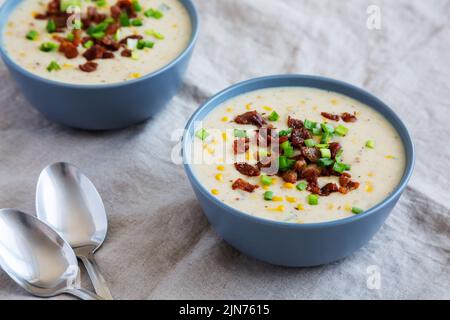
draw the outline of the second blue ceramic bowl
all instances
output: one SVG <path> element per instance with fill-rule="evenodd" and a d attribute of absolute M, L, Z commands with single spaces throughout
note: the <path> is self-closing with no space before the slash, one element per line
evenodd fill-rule
<path fill-rule="evenodd" d="M 297 75 L 281 75 L 255 79 L 240 83 L 222 91 L 213 97 L 197 110 L 188 122 L 183 140 L 183 157 L 185 170 L 202 208 L 208 219 L 218 234 L 233 247 L 248 255 L 273 264 L 287 266 L 313 266 L 329 263 L 346 257 L 367 243 L 381 227 L 402 194 L 413 171 L 415 156 L 413 143 L 406 127 L 396 114 L 384 103 L 369 93 L 352 85 L 339 81 L 321 77 Z M 382 114 L 396 128 L 405 148 L 406 156 L 406 166 L 402 179 L 394 191 L 382 202 L 362 214 L 339 220 L 328 222 L 305 224 L 297 224 L 272 221 L 249 215 L 225 204 L 209 193 L 196 177 L 188 161 L 191 157 L 191 145 L 194 135 L 194 123 L 203 119 L 216 107 L 227 100 L 241 94 L 260 89 L 276 87 L 299 87 L 310 87 L 337 92 L 353 98 L 368 105 Z"/>
<path fill-rule="evenodd" d="M 8 56 L 4 49 L 3 38 L 4 28 L 11 13 L 22 0 L 8 0 L 0 9 L 0 55 L 29 103 L 52 121 L 76 128 L 95 130 L 120 129 L 144 121 L 163 109 L 177 92 L 181 86 L 183 77 L 186 70 L 196 41 L 199 28 L 198 14 L 191 0 L 180 0 L 186 8 L 190 16 L 192 24 L 192 34 L 190 43 L 184 51 L 173 61 L 161 69 L 135 80 L 115 84 L 85 85 L 68 84 L 45 79 L 37 76 L 18 65 Z"/>

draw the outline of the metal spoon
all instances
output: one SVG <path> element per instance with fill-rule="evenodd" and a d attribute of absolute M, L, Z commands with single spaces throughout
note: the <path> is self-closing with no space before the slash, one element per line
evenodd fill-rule
<path fill-rule="evenodd" d="M 67 241 L 74 250 L 77 257 L 83 262 L 95 288 L 97 294 L 108 300 L 113 298 L 94 258 L 94 253 L 102 244 L 107 234 L 107 219 L 103 202 L 93 183 L 76 167 L 67 163 L 56 163 L 49 166 L 42 171 L 37 184 L 36 203 L 37 217 L 51 226 Z"/>
<path fill-rule="evenodd" d="M 42 297 L 48 297 L 66 293 L 73 295 L 86 300 L 97 300 L 102 298 L 92 293 L 79 287 L 79 269 L 76 257 L 70 245 L 47 225 L 35 217 L 13 209 L 0 209 L 0 266 L 12 279 L 31 294 Z"/>

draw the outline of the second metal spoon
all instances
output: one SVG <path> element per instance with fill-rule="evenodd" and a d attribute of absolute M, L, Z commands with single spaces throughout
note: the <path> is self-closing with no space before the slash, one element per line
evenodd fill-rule
<path fill-rule="evenodd" d="M 103 202 L 93 183 L 76 167 L 67 163 L 55 163 L 45 168 L 40 175 L 37 186 L 36 197 L 36 205 L 37 217 L 51 226 L 69 243 L 74 250 L 76 255 L 84 264 L 97 293 L 105 299 L 113 299 L 105 280 L 101 274 L 98 266 L 94 259 L 94 253 L 102 244 L 107 234 L 107 219 Z"/>

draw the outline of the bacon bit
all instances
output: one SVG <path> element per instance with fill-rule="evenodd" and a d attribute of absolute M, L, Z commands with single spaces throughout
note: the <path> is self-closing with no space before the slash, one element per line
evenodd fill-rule
<path fill-rule="evenodd" d="M 257 111 L 250 111 L 243 114 L 239 115 L 235 118 L 235 122 L 239 124 L 246 124 L 244 125 L 250 124 L 254 125 L 258 127 L 262 127 L 263 124 L 266 124 L 265 120 L 262 117 Z"/>
<path fill-rule="evenodd" d="M 283 137 L 279 137 L 278 140 L 278 144 L 280 145 L 285 142 L 289 140 L 289 137 L 287 136 L 281 136 Z"/>
<path fill-rule="evenodd" d="M 299 147 L 303 145 L 304 141 L 304 140 L 312 138 L 310 133 L 306 128 L 302 127 L 303 128 L 299 128 L 293 129 L 291 136 L 291 141 L 293 146 L 295 147 Z"/>
<path fill-rule="evenodd" d="M 102 59 L 110 59 L 115 57 L 115 55 L 110 51 L 105 51 L 102 56 Z"/>
<path fill-rule="evenodd" d="M 126 57 L 131 57 L 132 55 L 132 50 L 126 49 L 125 49 L 121 52 L 121 56 Z"/>
<path fill-rule="evenodd" d="M 266 147 L 271 145 L 272 139 L 275 139 L 276 137 L 275 132 L 274 132 L 272 127 L 266 127 L 265 128 L 261 128 L 261 129 L 256 131 L 256 141 L 258 146 L 261 146 Z"/>
<path fill-rule="evenodd" d="M 339 121 L 340 118 L 339 115 L 337 115 L 325 112 L 321 112 L 321 115 L 326 118 L 333 121 Z"/>
<path fill-rule="evenodd" d="M 335 142 L 331 142 L 330 144 L 329 142 L 329 147 L 331 154 L 331 158 L 334 160 L 337 154 L 342 148 L 340 144 L 341 143 Z"/>
<path fill-rule="evenodd" d="M 52 0 L 52 1 L 48 3 L 47 8 L 47 14 L 56 14 L 60 13 L 60 0 Z"/>
<path fill-rule="evenodd" d="M 302 153 L 302 155 L 308 159 L 310 161 L 314 163 L 317 162 L 321 155 L 320 151 L 318 148 L 314 147 L 301 147 L 300 149 Z"/>
<path fill-rule="evenodd" d="M 67 41 L 63 41 L 60 45 L 59 48 L 59 52 L 61 52 L 64 54 L 66 58 L 71 59 L 76 58 L 78 55 L 78 51 L 75 45 L 71 42 Z"/>
<path fill-rule="evenodd" d="M 244 175 L 251 177 L 259 176 L 260 174 L 260 170 L 257 166 L 253 166 L 249 164 L 245 163 L 235 163 L 234 165 L 237 171 Z"/>
<path fill-rule="evenodd" d="M 338 186 L 334 183 L 328 183 L 323 187 L 321 188 L 320 193 L 321 196 L 328 196 L 332 193 L 340 191 L 339 190 Z"/>
<path fill-rule="evenodd" d="M 115 35 L 117 31 L 120 27 L 119 23 L 112 23 L 114 24 L 110 24 L 107 28 L 105 32 L 106 34 L 107 35 Z"/>
<path fill-rule="evenodd" d="M 355 122 L 357 121 L 357 117 L 356 116 L 346 112 L 344 113 L 342 113 L 341 117 L 343 121 L 348 123 L 349 122 Z"/>
<path fill-rule="evenodd" d="M 239 177 L 232 185 L 232 189 L 234 190 L 238 189 L 251 193 L 257 188 L 260 186 L 256 185 L 253 185 L 246 181 L 240 178 Z"/>
<path fill-rule="evenodd" d="M 249 146 L 250 139 L 248 138 L 239 138 L 234 141 L 233 147 L 234 153 L 235 155 L 244 153 L 249 150 L 250 144 Z"/>
<path fill-rule="evenodd" d="M 282 177 L 285 182 L 292 183 L 296 183 L 298 176 L 297 172 L 292 170 L 284 173 Z"/>
<path fill-rule="evenodd" d="M 343 172 L 339 178 L 339 183 L 342 187 L 346 187 L 351 180 L 351 175 L 348 173 L 344 172 L 344 174 Z"/>
<path fill-rule="evenodd" d="M 96 44 L 87 50 L 83 53 L 83 57 L 84 57 L 89 61 L 102 58 L 104 53 L 107 50 L 101 46 Z"/>
<path fill-rule="evenodd" d="M 122 10 L 120 11 L 125 11 L 130 18 L 136 17 L 136 15 L 134 7 L 131 1 L 129 0 L 120 0 L 115 4 Z"/>
<path fill-rule="evenodd" d="M 307 166 L 307 164 L 306 160 L 302 157 L 302 158 L 297 160 L 294 165 L 294 170 L 301 174 L 302 170 Z"/>
<path fill-rule="evenodd" d="M 126 37 L 119 41 L 121 42 L 118 42 L 122 45 L 126 45 L 128 40 L 128 39 L 132 39 L 139 40 L 143 39 L 143 36 L 139 35 L 131 35 Z"/>
<path fill-rule="evenodd" d="M 49 17 L 45 14 L 38 13 L 34 15 L 34 18 L 38 20 L 45 20 Z"/>
<path fill-rule="evenodd" d="M 120 46 L 120 44 L 109 37 L 105 37 L 99 41 L 99 44 L 106 48 L 107 49 L 111 51 L 115 51 L 119 50 Z"/>
<path fill-rule="evenodd" d="M 106 18 L 106 14 L 104 14 L 98 13 L 97 8 L 92 6 L 89 6 L 87 10 L 87 18 L 88 20 L 97 24 L 105 20 Z"/>
<path fill-rule="evenodd" d="M 302 120 L 291 118 L 293 117 L 288 116 L 288 120 L 287 123 L 289 128 L 298 129 L 300 129 L 304 127 L 303 121 Z"/>
<path fill-rule="evenodd" d="M 81 42 L 81 30 L 77 29 L 76 30 L 72 30 L 74 31 L 72 32 L 74 36 L 72 43 L 77 47 Z"/>
<path fill-rule="evenodd" d="M 93 72 L 97 69 L 98 65 L 97 63 L 93 62 L 86 62 L 85 64 L 79 65 L 79 69 L 84 72 L 89 72 L 87 73 Z"/>
<path fill-rule="evenodd" d="M 121 8 L 117 5 L 113 5 L 112 7 L 111 5 L 110 12 L 113 19 L 118 20 L 120 16 L 121 12 Z"/>

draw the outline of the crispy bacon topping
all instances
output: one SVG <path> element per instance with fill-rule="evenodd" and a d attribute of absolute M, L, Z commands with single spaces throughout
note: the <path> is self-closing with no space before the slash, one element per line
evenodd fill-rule
<path fill-rule="evenodd" d="M 89 61 L 91 61 L 97 59 L 101 59 L 106 49 L 103 47 L 97 44 L 95 45 L 94 45 L 83 53 L 83 56 Z"/>
<path fill-rule="evenodd" d="M 88 72 L 89 73 L 95 71 L 97 69 L 98 65 L 97 63 L 89 61 L 89 62 L 84 63 L 86 64 L 79 65 L 79 69 L 84 72 Z"/>
<path fill-rule="evenodd" d="M 311 138 L 311 134 L 310 133 L 306 128 L 302 127 L 302 128 L 294 128 L 291 134 L 291 142 L 294 147 L 301 147 L 306 139 L 310 139 Z"/>
<path fill-rule="evenodd" d="M 251 193 L 257 188 L 259 187 L 258 185 L 254 185 L 240 178 L 239 177 L 232 185 L 232 189 L 234 190 L 238 189 Z"/>
<path fill-rule="evenodd" d="M 235 165 L 234 165 L 237 171 L 244 175 L 251 177 L 259 176 L 260 174 L 260 170 L 257 166 L 253 166 L 249 164 L 245 163 L 235 163 Z"/>
<path fill-rule="evenodd" d="M 339 115 L 337 115 L 325 112 L 321 112 L 321 114 L 323 117 L 333 121 L 339 121 L 340 118 Z"/>
<path fill-rule="evenodd" d="M 348 123 L 349 122 L 355 122 L 357 121 L 357 117 L 353 114 L 353 115 L 349 113 L 345 112 L 346 113 L 342 113 L 341 117 L 343 121 Z"/>
<path fill-rule="evenodd" d="M 335 142 L 331 142 L 330 144 L 329 142 L 329 147 L 331 154 L 331 158 L 334 159 L 336 158 L 336 156 L 338 153 L 342 148 L 340 144 L 341 143 Z"/>
<path fill-rule="evenodd" d="M 244 153 L 249 150 L 250 144 L 249 146 L 250 139 L 248 138 L 239 138 L 234 141 L 233 146 L 234 154 L 240 154 Z"/>
<path fill-rule="evenodd" d="M 332 193 L 337 192 L 339 191 L 339 187 L 334 183 L 329 183 L 327 184 L 321 188 L 320 193 L 321 196 L 328 196 Z"/>
<path fill-rule="evenodd" d="M 59 47 L 59 51 L 63 53 L 64 54 L 66 58 L 71 59 L 75 58 L 78 56 L 78 52 L 77 48 L 72 42 L 66 41 L 62 41 L 62 42 Z"/>
<path fill-rule="evenodd" d="M 297 172 L 292 170 L 285 172 L 282 176 L 283 180 L 289 183 L 291 183 L 293 184 L 297 182 L 298 176 Z"/>
<path fill-rule="evenodd" d="M 256 111 L 250 111 L 243 114 L 239 115 L 235 118 L 235 122 L 239 124 L 246 124 L 244 125 L 250 124 L 254 125 L 258 127 L 262 127 L 262 126 L 267 123 L 265 121 L 260 114 Z"/>
<path fill-rule="evenodd" d="M 131 57 L 132 55 L 132 51 L 128 49 L 125 49 L 121 52 L 121 56 L 126 57 Z"/>
<path fill-rule="evenodd" d="M 291 128 L 295 129 L 299 129 L 304 127 L 304 124 L 302 120 L 291 118 L 293 117 L 288 116 L 288 127 Z"/>
<path fill-rule="evenodd" d="M 302 153 L 303 156 L 307 158 L 310 162 L 316 163 L 319 159 L 321 155 L 320 151 L 318 148 L 314 147 L 301 147 L 300 149 Z"/>

